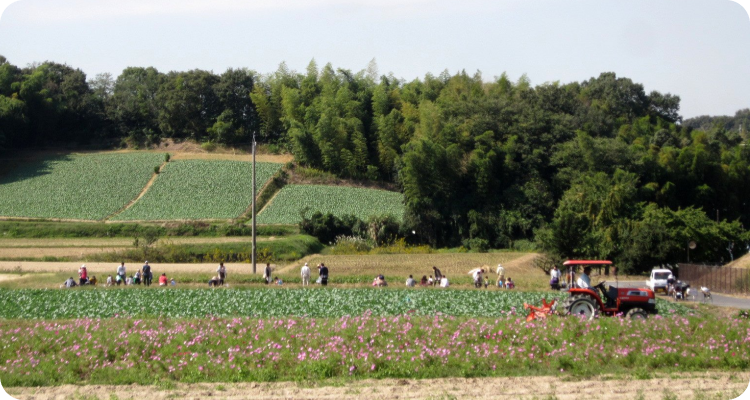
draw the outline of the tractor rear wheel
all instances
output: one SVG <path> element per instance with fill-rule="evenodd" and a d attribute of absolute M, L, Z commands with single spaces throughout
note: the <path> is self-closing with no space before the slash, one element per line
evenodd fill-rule
<path fill-rule="evenodd" d="M 575 295 L 577 296 L 572 296 L 567 299 L 564 305 L 564 309 L 571 315 L 582 315 L 588 319 L 592 319 L 596 317 L 599 311 L 598 306 L 595 301 L 588 296 L 582 295 Z"/>
<path fill-rule="evenodd" d="M 646 319 L 648 315 L 648 314 L 644 309 L 640 308 L 633 308 L 626 313 L 626 317 L 628 318 L 635 319 Z"/>

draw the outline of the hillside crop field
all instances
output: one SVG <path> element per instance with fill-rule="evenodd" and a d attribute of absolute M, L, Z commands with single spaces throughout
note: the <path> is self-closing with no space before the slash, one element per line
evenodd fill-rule
<path fill-rule="evenodd" d="M 121 221 L 146 220 L 178 220 L 229 219 L 236 218 L 243 214 L 252 202 L 252 163 L 239 161 L 217 160 L 179 160 L 170 162 L 164 167 L 152 186 L 145 195 L 129 208 L 111 219 Z M 256 182 L 258 190 L 281 168 L 282 164 L 270 163 L 256 163 Z"/>
<path fill-rule="evenodd" d="M 309 185 L 286 185 L 258 215 L 258 223 L 265 224 L 297 224 L 301 219 L 300 214 L 303 209 L 309 208 L 306 214 L 307 218 L 317 211 L 324 213 L 330 213 L 339 217 L 346 215 L 353 215 L 364 220 L 373 215 L 383 215 L 390 214 L 399 220 L 403 218 L 404 211 L 403 194 L 383 190 L 337 186 Z"/>
<path fill-rule="evenodd" d="M 137 197 L 153 175 L 155 167 L 161 165 L 165 155 L 158 153 L 108 153 L 79 155 L 75 154 L 52 157 L 23 164 L 0 178 L 0 216 L 7 217 L 47 218 L 87 220 L 100 220 L 117 211 Z"/>

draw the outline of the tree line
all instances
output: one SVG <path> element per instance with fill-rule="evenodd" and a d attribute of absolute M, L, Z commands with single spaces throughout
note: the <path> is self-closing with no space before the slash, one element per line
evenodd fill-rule
<path fill-rule="evenodd" d="M 417 240 L 436 246 L 463 246 L 476 249 L 538 246 L 554 257 L 612 258 L 628 270 L 643 270 L 659 263 L 685 261 L 687 242 L 697 242 L 691 260 L 709 262 L 727 261 L 746 252 L 749 238 L 743 224 L 750 223 L 750 151 L 746 146 L 749 110 L 740 110 L 735 117 L 703 117 L 681 121 L 678 96 L 654 91 L 646 93 L 642 85 L 608 71 L 583 82 L 531 84 L 526 75 L 512 82 L 506 74 L 486 81 L 479 72 L 432 75 L 410 81 L 378 73 L 374 62 L 361 72 L 318 66 L 313 60 L 304 72 L 290 71 L 283 62 L 277 71 L 263 75 L 247 69 L 230 69 L 220 75 L 200 70 L 163 73 L 153 68 L 128 67 L 115 79 L 104 73 L 88 81 L 81 70 L 49 62 L 20 69 L 0 57 L 0 147 L 19 148 L 75 143 L 154 144 L 165 138 L 188 139 L 234 145 L 248 142 L 255 131 L 260 141 L 291 152 L 299 164 L 349 178 L 396 182 L 404 193 L 407 210 L 402 231 L 415 232 Z"/>

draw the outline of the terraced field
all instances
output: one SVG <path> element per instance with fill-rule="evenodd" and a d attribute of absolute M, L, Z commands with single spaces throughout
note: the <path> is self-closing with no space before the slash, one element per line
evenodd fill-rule
<path fill-rule="evenodd" d="M 324 213 L 331 213 L 337 216 L 341 216 L 349 214 L 365 220 L 372 215 L 379 215 L 390 214 L 400 220 L 404 215 L 403 195 L 400 193 L 374 189 L 316 185 L 288 185 L 283 188 L 272 201 L 258 216 L 258 223 L 265 224 L 296 224 L 301 220 L 300 213 L 304 208 L 309 207 L 306 217 L 317 211 Z"/>
<path fill-rule="evenodd" d="M 79 155 L 75 154 L 52 157 L 24 164 L 0 178 L 0 216 L 5 217 L 49 218 L 85 220 L 100 220 L 117 211 L 138 196 L 153 175 L 154 167 L 161 165 L 165 155 L 158 153 L 108 153 Z"/>
<path fill-rule="evenodd" d="M 252 181 L 252 164 L 248 162 L 217 160 L 180 160 L 167 163 L 147 193 L 126 210 L 111 219 L 118 221 L 151 220 L 189 220 L 212 219 L 229 219 L 239 217 L 248 208 L 252 201 L 252 194 L 250 186 Z M 259 190 L 283 165 L 274 163 L 256 163 L 256 181 Z"/>

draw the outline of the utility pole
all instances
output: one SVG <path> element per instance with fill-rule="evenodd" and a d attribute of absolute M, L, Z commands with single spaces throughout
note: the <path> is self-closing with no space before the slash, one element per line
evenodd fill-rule
<path fill-rule="evenodd" d="M 252 264 L 253 274 L 256 274 L 256 161 L 256 145 L 255 132 L 253 132 L 252 153 Z"/>

